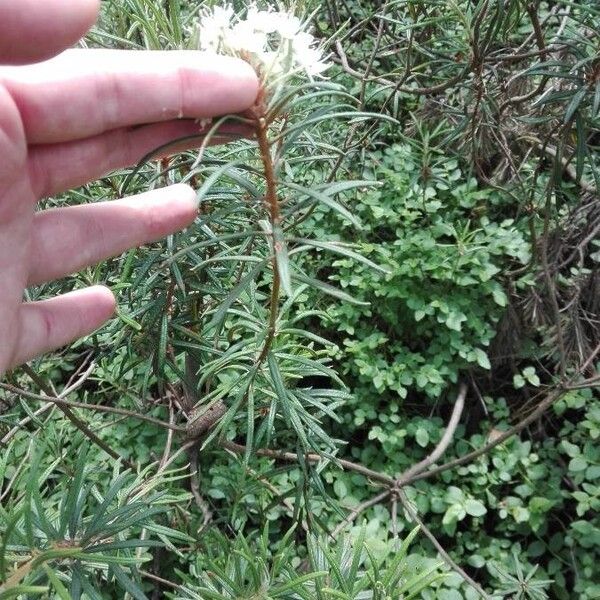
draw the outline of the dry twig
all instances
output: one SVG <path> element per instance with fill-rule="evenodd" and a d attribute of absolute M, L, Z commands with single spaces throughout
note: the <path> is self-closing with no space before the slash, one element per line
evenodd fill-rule
<path fill-rule="evenodd" d="M 445 562 L 467 582 L 472 588 L 476 590 L 480 597 L 486 600 L 492 599 L 482 588 L 479 584 L 472 579 L 449 555 L 430 530 L 425 525 L 411 505 L 410 502 L 402 490 L 398 490 L 397 496 L 403 506 L 413 520 L 417 523 L 424 534 L 431 542 Z"/>
<path fill-rule="evenodd" d="M 447 449 L 452 440 L 463 411 L 467 390 L 466 384 L 462 383 L 449 421 L 445 431 L 440 441 L 431 454 L 398 477 L 395 483 L 395 487 L 401 488 L 416 475 L 424 471 L 438 460 Z"/>

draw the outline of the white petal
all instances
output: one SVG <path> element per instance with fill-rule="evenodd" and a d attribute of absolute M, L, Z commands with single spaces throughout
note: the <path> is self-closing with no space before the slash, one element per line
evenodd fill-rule
<path fill-rule="evenodd" d="M 261 31 L 257 31 L 249 25 L 247 21 L 241 21 L 235 25 L 227 34 L 226 41 L 227 46 L 237 51 L 245 51 L 249 53 L 260 53 L 264 51 L 267 45 L 267 37 L 265 33 Z"/>

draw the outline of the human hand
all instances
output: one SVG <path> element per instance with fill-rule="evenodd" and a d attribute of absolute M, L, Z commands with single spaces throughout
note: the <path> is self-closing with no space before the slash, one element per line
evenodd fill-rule
<path fill-rule="evenodd" d="M 99 0 L 0 0 L 0 65 L 0 82 L 0 373 L 93 331 L 113 314 L 116 300 L 106 287 L 96 286 L 39 302 L 22 303 L 24 288 L 61 277 L 137 245 L 156 240 L 191 223 L 196 215 L 195 193 L 188 187 L 180 184 L 127 199 L 34 212 L 37 200 L 96 179 L 113 169 L 134 164 L 153 149 L 177 138 L 199 133 L 195 119 L 246 110 L 256 99 L 257 83 L 254 71 L 243 61 L 221 57 L 207 58 L 197 52 L 139 52 L 96 50 L 69 50 L 46 61 L 78 40 L 95 20 Z"/>

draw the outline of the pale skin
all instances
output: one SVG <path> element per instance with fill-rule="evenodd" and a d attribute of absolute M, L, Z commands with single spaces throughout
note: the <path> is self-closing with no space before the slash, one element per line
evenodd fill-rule
<path fill-rule="evenodd" d="M 93 50 L 68 50 L 96 20 L 99 0 L 0 0 L 0 373 L 94 331 L 115 313 L 115 299 L 108 287 L 94 286 L 39 302 L 23 303 L 24 288 L 59 278 L 137 246 L 154 241 L 191 224 L 197 213 L 194 190 L 181 184 L 124 199 L 33 212 L 40 198 L 55 195 L 100 177 L 111 170 L 136 163 L 151 150 L 181 137 L 199 133 L 198 119 L 249 109 L 256 98 L 258 86 L 255 74 L 247 63 L 226 57 L 206 57 L 194 51 L 160 53 Z"/>

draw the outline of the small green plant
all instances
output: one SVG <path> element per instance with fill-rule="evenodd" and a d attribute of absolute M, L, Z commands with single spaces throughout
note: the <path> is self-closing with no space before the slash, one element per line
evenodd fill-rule
<path fill-rule="evenodd" d="M 522 566 L 519 561 L 518 557 L 513 555 L 515 576 L 495 565 L 491 567 L 496 574 L 500 582 L 500 585 L 497 591 L 504 597 L 508 596 L 516 600 L 546 600 L 548 596 L 546 591 L 552 580 L 545 580 L 535 579 L 534 576 L 537 570 L 537 565 L 530 569 L 528 573 L 525 573 Z"/>
<path fill-rule="evenodd" d="M 275 551 L 270 547 L 268 531 L 252 542 L 238 535 L 232 548 L 227 540 L 217 538 L 210 541 L 211 549 L 208 556 L 204 558 L 193 568 L 191 577 L 187 577 L 189 587 L 171 597 L 183 600 L 226 600 L 236 598 L 300 598 L 304 600 L 385 600 L 418 598 L 421 591 L 443 576 L 439 572 L 439 564 L 421 567 L 413 565 L 407 566 L 408 548 L 419 529 L 413 530 L 398 548 L 393 560 L 386 564 L 374 558 L 365 542 L 365 527 L 357 539 L 343 538 L 334 543 L 325 537 L 309 536 L 307 543 L 307 557 L 299 566 L 295 566 L 297 554 L 293 547 L 294 531 L 289 531 L 279 542 Z"/>
<path fill-rule="evenodd" d="M 161 523 L 166 515 L 188 499 L 188 493 L 183 491 L 168 494 L 157 489 L 184 477 L 180 471 L 148 468 L 137 474 L 121 469 L 115 464 L 112 473 L 94 475 L 90 465 L 90 447 L 79 441 L 72 446 L 78 457 L 68 478 L 61 478 L 61 459 L 57 458 L 48 464 L 43 447 L 32 442 L 25 457 L 31 463 L 25 473 L 16 472 L 4 494 L 9 510 L 0 507 L 0 530 L 2 534 L 0 559 L 0 599 L 40 596 L 65 599 L 100 598 L 99 582 L 131 594 L 137 598 L 144 597 L 140 581 L 139 569 L 150 560 L 149 549 L 178 542 L 189 541 L 189 537 Z M 15 444 L 9 448 L 0 473 L 0 479 L 9 474 L 7 463 Z"/>

